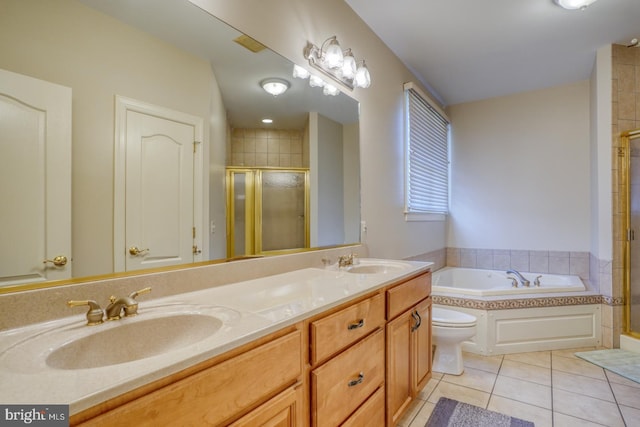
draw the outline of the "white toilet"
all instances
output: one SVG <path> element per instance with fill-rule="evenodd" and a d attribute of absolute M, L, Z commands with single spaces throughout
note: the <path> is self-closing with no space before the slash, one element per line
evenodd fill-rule
<path fill-rule="evenodd" d="M 456 375 L 462 375 L 464 368 L 462 354 L 462 342 L 471 339 L 476 333 L 476 327 L 477 319 L 475 316 L 453 310 L 437 307 L 432 308 L 432 336 L 435 347 L 435 351 L 432 369 L 437 372 Z"/>

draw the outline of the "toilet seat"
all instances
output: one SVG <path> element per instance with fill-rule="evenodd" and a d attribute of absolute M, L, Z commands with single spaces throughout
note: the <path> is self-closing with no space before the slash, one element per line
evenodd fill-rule
<path fill-rule="evenodd" d="M 432 311 L 432 325 L 437 326 L 456 328 L 462 328 L 476 326 L 477 320 L 475 316 L 457 311 L 434 307 Z"/>

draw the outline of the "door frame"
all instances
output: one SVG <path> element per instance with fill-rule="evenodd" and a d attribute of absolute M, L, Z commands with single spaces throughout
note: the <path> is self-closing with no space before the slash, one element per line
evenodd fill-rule
<path fill-rule="evenodd" d="M 113 254 L 114 272 L 124 272 L 126 267 L 126 252 L 127 248 L 126 239 L 126 151 L 127 115 L 129 111 L 153 116 L 186 124 L 194 127 L 194 153 L 193 184 L 194 197 L 193 216 L 193 223 L 199 230 L 194 237 L 194 245 L 201 249 L 208 248 L 208 241 L 203 220 L 204 213 L 203 208 L 203 182 L 204 120 L 196 116 L 115 94 L 114 171 L 114 205 Z M 194 261 L 200 261 L 206 254 L 194 254 Z"/>

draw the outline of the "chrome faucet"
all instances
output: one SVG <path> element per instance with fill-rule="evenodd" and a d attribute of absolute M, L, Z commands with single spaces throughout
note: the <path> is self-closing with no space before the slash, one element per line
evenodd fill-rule
<path fill-rule="evenodd" d="M 521 273 L 516 270 L 511 269 L 511 270 L 506 271 L 506 274 L 512 274 L 516 276 L 522 285 L 522 286 L 526 287 L 530 287 L 530 281 L 525 278 L 524 277 Z"/>
<path fill-rule="evenodd" d="M 105 310 L 107 320 L 117 320 L 121 318 L 123 310 L 126 317 L 137 315 L 138 305 L 138 301 L 135 299 L 138 295 L 150 292 L 152 288 L 148 287 L 141 290 L 132 292 L 129 296 L 118 298 L 114 296 L 110 296 L 110 303 Z"/>

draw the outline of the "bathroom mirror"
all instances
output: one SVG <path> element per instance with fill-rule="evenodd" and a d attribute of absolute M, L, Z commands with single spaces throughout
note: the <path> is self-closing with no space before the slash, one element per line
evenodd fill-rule
<path fill-rule="evenodd" d="M 331 182 L 318 175 L 318 161 L 310 160 L 312 198 L 317 205 L 311 213 L 317 225 L 311 231 L 311 247 L 322 247 L 359 242 L 359 200 L 358 103 L 348 95 L 326 96 L 320 88 L 311 88 L 307 80 L 292 78 L 293 63 L 251 39 L 233 41 L 243 34 L 185 0 L 63 0 L 52 2 L 45 0 L 4 0 L 0 20 L 0 68 L 71 88 L 72 94 L 72 140 L 71 223 L 73 280 L 121 273 L 114 258 L 114 226 L 114 183 L 120 178 L 114 174 L 115 96 L 125 97 L 201 117 L 204 121 L 203 212 L 202 232 L 206 234 L 203 261 L 225 259 L 226 253 L 225 166 L 250 166 L 232 163 L 233 129 L 253 129 L 266 131 L 307 128 L 311 116 L 344 126 L 344 132 L 357 145 L 342 152 L 333 148 L 321 161 L 345 165 L 341 192 L 328 191 L 327 184 L 336 187 L 335 176 Z M 275 97 L 266 93 L 259 83 L 266 78 L 283 78 L 291 85 L 284 94 Z M 11 252 L 10 243 L 3 239 L 2 253 Z M 274 121 L 270 126 L 260 123 L 266 116 Z M 25 283 L 10 290 L 25 289 Z M 334 217 L 323 217 L 329 210 Z M 330 154 L 344 158 L 326 158 Z"/>

